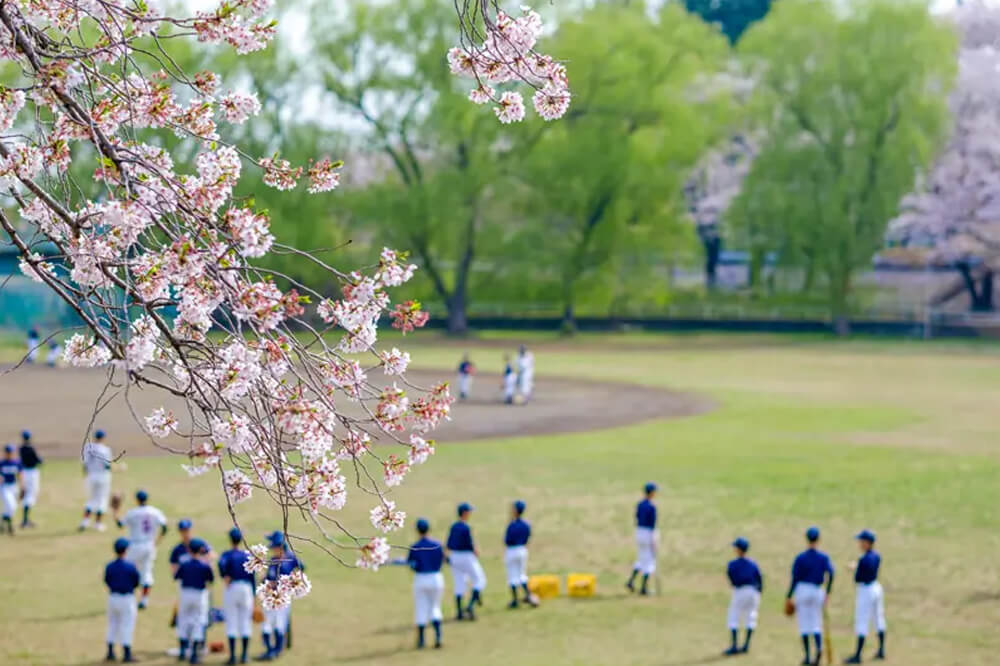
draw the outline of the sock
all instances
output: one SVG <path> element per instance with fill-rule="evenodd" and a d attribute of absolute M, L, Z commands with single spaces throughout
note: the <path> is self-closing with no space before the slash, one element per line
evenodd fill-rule
<path fill-rule="evenodd" d="M 199 659 L 199 655 L 202 643 L 201 641 L 192 641 L 191 650 L 190 663 L 196 663 Z"/>
<path fill-rule="evenodd" d="M 810 644 L 808 635 L 803 635 L 801 636 L 804 652 L 806 662 L 810 660 Z"/>
<path fill-rule="evenodd" d="M 183 659 L 187 651 L 189 641 L 186 639 L 179 639 L 179 646 L 180 650 L 179 657 Z"/>
<path fill-rule="evenodd" d="M 30 507 L 24 505 L 23 510 L 23 521 L 25 524 L 29 522 L 29 517 Z"/>
<path fill-rule="evenodd" d="M 512 602 L 513 604 L 517 604 L 518 600 L 517 591 L 517 587 L 511 584 L 510 588 L 512 596 Z"/>
<path fill-rule="evenodd" d="M 228 643 L 230 655 L 231 659 L 235 660 L 236 648 L 236 641 L 235 637 L 228 637 Z"/>
<path fill-rule="evenodd" d="M 521 586 L 523 590 L 524 594 L 524 598 L 527 600 L 530 596 L 531 594 L 527 583 L 522 583 Z"/>
<path fill-rule="evenodd" d="M 457 614 L 460 619 L 463 615 L 462 595 L 455 594 L 455 598 L 457 607 Z"/>
<path fill-rule="evenodd" d="M 281 652 L 282 648 L 283 648 L 284 636 L 281 632 L 275 631 L 274 634 L 274 643 L 275 647 L 274 649 L 276 654 Z"/>
<path fill-rule="evenodd" d="M 822 649 L 822 636 L 819 632 L 814 635 L 814 640 L 817 652 L 817 655 Z"/>
<path fill-rule="evenodd" d="M 879 644 L 878 653 L 884 653 L 885 631 L 879 631 L 878 634 Z"/>
<path fill-rule="evenodd" d="M 247 657 L 248 648 L 249 642 L 249 637 L 245 636 L 241 640 L 241 661 L 245 661 Z"/>
<path fill-rule="evenodd" d="M 865 643 L 865 636 L 858 635 L 857 639 L 857 643 L 855 655 L 856 657 L 860 657 Z"/>
<path fill-rule="evenodd" d="M 753 628 L 746 628 L 746 635 L 745 640 L 743 646 L 743 651 L 748 651 L 751 639 L 753 632 Z"/>
<path fill-rule="evenodd" d="M 425 626 L 420 624 L 417 628 L 418 638 L 418 647 L 423 647 L 425 643 Z"/>
<path fill-rule="evenodd" d="M 113 659 L 114 657 L 114 647 L 113 643 L 107 643 L 107 655 L 108 657 Z"/>
<path fill-rule="evenodd" d="M 734 651 L 737 647 L 738 635 L 738 629 L 731 629 L 731 646 Z"/>
<path fill-rule="evenodd" d="M 267 653 L 272 653 L 272 647 L 271 634 L 267 632 L 262 632 L 262 639 Z"/>
<path fill-rule="evenodd" d="M 649 574 L 643 574 L 642 581 L 641 589 L 643 592 L 647 591 L 648 580 L 649 578 Z"/>
<path fill-rule="evenodd" d="M 102 519 L 103 513 L 101 512 L 96 512 L 95 515 L 95 523 L 100 523 Z"/>
<path fill-rule="evenodd" d="M 470 599 L 469 606 L 471 609 L 477 602 L 482 606 L 481 598 L 479 590 L 473 589 L 472 595 Z"/>
<path fill-rule="evenodd" d="M 634 568 L 628 580 L 628 585 L 631 586 L 634 584 L 634 581 L 639 572 L 639 570 Z"/>
<path fill-rule="evenodd" d="M 131 649 L 129 645 L 123 645 L 123 659 L 127 661 L 131 659 Z"/>
<path fill-rule="evenodd" d="M 440 645 L 441 639 L 441 620 L 433 620 L 432 622 L 435 634 L 436 643 Z"/>

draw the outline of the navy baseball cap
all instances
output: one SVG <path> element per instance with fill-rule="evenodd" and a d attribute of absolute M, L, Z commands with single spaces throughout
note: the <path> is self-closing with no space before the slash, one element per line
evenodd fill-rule
<path fill-rule="evenodd" d="M 207 552 L 208 548 L 207 543 L 203 540 L 199 538 L 195 538 L 190 541 L 189 548 L 192 552 L 196 553 L 200 553 Z"/>
<path fill-rule="evenodd" d="M 430 525 L 428 520 L 424 518 L 419 518 L 416 522 L 416 528 L 419 533 L 424 534 L 428 532 L 430 528 Z"/>
<path fill-rule="evenodd" d="M 519 513 L 523 513 L 526 507 L 525 501 L 520 500 L 516 500 L 513 504 L 514 509 Z"/>
<path fill-rule="evenodd" d="M 457 509 L 457 513 L 460 515 L 466 512 L 471 512 L 474 508 L 472 505 L 466 502 L 463 502 L 458 505 Z"/>
<path fill-rule="evenodd" d="M 6 453 L 10 453 L 14 452 L 14 446 L 10 444 L 6 444 L 4 447 L 4 452 Z"/>
<path fill-rule="evenodd" d="M 277 530 L 267 535 L 268 542 L 271 547 L 276 547 L 283 546 L 285 542 L 284 534 L 280 531 Z"/>
<path fill-rule="evenodd" d="M 117 539 L 113 543 L 114 550 L 117 554 L 121 554 L 125 552 L 128 548 L 130 542 L 125 538 L 121 537 Z"/>
<path fill-rule="evenodd" d="M 645 493 L 648 494 L 657 490 L 658 488 L 657 484 L 653 482 L 649 482 L 645 484 L 644 489 Z"/>
<path fill-rule="evenodd" d="M 141 502 L 145 502 L 148 498 L 148 493 L 144 490 L 137 491 L 135 496 L 137 500 Z"/>
<path fill-rule="evenodd" d="M 102 429 L 99 429 L 95 431 L 94 435 L 95 439 L 99 440 L 104 438 L 106 434 Z"/>
<path fill-rule="evenodd" d="M 25 440 L 29 440 L 31 437 L 31 432 L 27 430 L 23 430 L 21 434 L 22 439 Z"/>
<path fill-rule="evenodd" d="M 747 551 L 749 548 L 749 541 L 743 537 L 739 537 L 732 542 L 732 546 L 741 550 L 742 551 Z"/>
<path fill-rule="evenodd" d="M 193 524 L 191 520 L 186 518 L 182 519 L 178 522 L 178 530 L 186 530 L 191 529 Z"/>
<path fill-rule="evenodd" d="M 856 539 L 868 541 L 872 543 L 876 542 L 876 537 L 874 533 L 867 529 L 865 529 L 856 535 Z"/>
<path fill-rule="evenodd" d="M 812 526 L 807 529 L 805 536 L 806 535 L 807 540 L 812 541 L 818 540 L 820 536 L 820 532 L 819 528 L 815 526 Z"/>
<path fill-rule="evenodd" d="M 238 528 L 234 527 L 227 533 L 231 541 L 236 542 L 242 541 L 242 533 Z"/>

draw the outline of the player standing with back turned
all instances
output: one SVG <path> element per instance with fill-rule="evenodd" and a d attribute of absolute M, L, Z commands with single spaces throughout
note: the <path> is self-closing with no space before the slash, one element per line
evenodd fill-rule
<path fill-rule="evenodd" d="M 644 487 L 645 498 L 639 502 L 636 508 L 636 525 L 635 536 L 637 548 L 637 558 L 626 586 L 630 591 L 635 592 L 634 582 L 637 575 L 642 572 L 642 579 L 640 595 L 648 595 L 648 579 L 656 571 L 656 554 L 658 535 L 656 531 L 657 509 L 653 502 L 658 488 L 655 483 L 649 482 Z"/>
<path fill-rule="evenodd" d="M 834 576 L 834 571 L 831 560 L 827 554 L 817 549 L 821 531 L 815 526 L 806 530 L 807 549 L 796 557 L 793 564 L 791 582 L 785 599 L 793 601 L 804 652 L 803 666 L 820 664 L 822 649 L 823 611 L 832 587 Z M 810 634 L 815 640 L 816 656 L 814 661 L 810 661 Z"/>
<path fill-rule="evenodd" d="M 153 573 L 157 546 L 167 531 L 167 520 L 163 513 L 157 508 L 147 504 L 148 494 L 143 490 L 138 490 L 135 496 L 137 506 L 127 512 L 123 518 L 115 517 L 116 525 L 129 529 L 129 546 L 126 558 L 133 563 L 140 572 L 142 589 L 142 595 L 137 609 L 146 609 L 150 590 L 154 582 Z"/>
<path fill-rule="evenodd" d="M 39 468 L 43 462 L 31 442 L 31 433 L 25 429 L 21 434 L 22 438 L 22 443 L 19 450 L 19 459 L 22 465 L 22 479 L 23 487 L 22 498 L 23 516 L 21 526 L 23 528 L 35 526 L 29 517 L 30 509 L 36 504 L 40 488 L 40 472 Z"/>

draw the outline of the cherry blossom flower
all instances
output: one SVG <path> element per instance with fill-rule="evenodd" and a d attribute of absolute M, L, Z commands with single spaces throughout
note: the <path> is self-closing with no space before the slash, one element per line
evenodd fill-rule
<path fill-rule="evenodd" d="M 427 440 L 415 434 L 411 434 L 410 440 L 411 446 L 409 453 L 408 459 L 411 466 L 425 463 L 430 456 L 435 452 L 433 440 Z"/>
<path fill-rule="evenodd" d="M 410 361 L 410 353 L 402 352 L 394 346 L 391 351 L 384 351 L 379 354 L 386 375 L 401 375 L 405 373 Z"/>
<path fill-rule="evenodd" d="M 249 557 L 244 563 L 244 568 L 248 573 L 257 574 L 262 574 L 266 573 L 269 567 L 270 561 L 269 551 L 267 546 L 263 544 L 255 544 L 250 546 L 249 551 Z"/>
<path fill-rule="evenodd" d="M 387 533 L 403 527 L 406 515 L 405 512 L 395 510 L 395 502 L 386 499 L 383 503 L 376 506 L 370 511 L 370 520 L 373 526 L 383 532 Z"/>
<path fill-rule="evenodd" d="M 328 157 L 310 166 L 308 170 L 308 175 L 310 182 L 308 192 L 313 194 L 332 190 L 338 187 L 340 182 L 340 173 L 336 170 L 343 166 L 343 161 L 332 162 Z"/>
<path fill-rule="evenodd" d="M 421 306 L 419 302 L 414 300 L 410 300 L 397 305 L 390 315 L 393 320 L 392 326 L 400 331 L 404 334 L 411 332 L 416 328 L 424 327 L 429 319 L 429 314 L 421 310 Z"/>
<path fill-rule="evenodd" d="M 399 458 L 393 454 L 388 457 L 384 464 L 384 481 L 387 486 L 392 487 L 400 485 L 410 468 L 408 460 Z"/>
<path fill-rule="evenodd" d="M 152 412 L 145 418 L 146 428 L 149 433 L 155 437 L 166 437 L 178 427 L 178 422 L 173 413 L 160 406 Z"/>
<path fill-rule="evenodd" d="M 375 537 L 359 549 L 359 556 L 356 562 L 357 567 L 374 571 L 377 571 L 380 566 L 388 562 L 390 551 L 390 547 L 386 539 L 379 537 Z"/>
<path fill-rule="evenodd" d="M 79 367 L 96 367 L 107 364 L 112 359 L 112 354 L 102 343 L 95 341 L 94 337 L 87 338 L 82 334 L 76 333 L 64 344 L 63 361 L 72 366 Z"/>
<path fill-rule="evenodd" d="M 512 91 L 507 91 L 502 94 L 498 102 L 498 106 L 494 107 L 494 111 L 501 123 L 507 124 L 522 121 L 525 116 L 525 109 L 523 99 L 520 93 Z"/>
<path fill-rule="evenodd" d="M 231 92 L 219 99 L 219 104 L 227 121 L 234 124 L 239 124 L 245 122 L 249 117 L 255 116 L 259 113 L 261 106 L 256 93 L 254 92 L 247 94 L 236 92 Z"/>
<path fill-rule="evenodd" d="M 237 504 L 251 498 L 252 492 L 252 481 L 244 472 L 238 469 L 226 470 L 223 474 L 223 482 L 228 498 L 232 504 Z"/>

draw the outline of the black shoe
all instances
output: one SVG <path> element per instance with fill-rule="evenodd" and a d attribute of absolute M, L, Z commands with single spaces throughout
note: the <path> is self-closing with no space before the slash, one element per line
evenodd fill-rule
<path fill-rule="evenodd" d="M 509 610 L 510 609 L 514 609 L 518 608 L 519 604 L 520 603 L 516 600 L 512 600 L 508 605 Z"/>
<path fill-rule="evenodd" d="M 230 656 L 230 658 L 225 662 L 227 666 L 233 666 L 237 663 L 236 660 L 235 656 Z"/>
<path fill-rule="evenodd" d="M 815 658 L 813 662 L 812 666 L 821 666 L 822 660 L 821 653 L 818 653 Z"/>
<path fill-rule="evenodd" d="M 726 656 L 732 656 L 740 654 L 740 650 L 736 646 L 732 646 L 722 653 L 722 654 Z"/>
<path fill-rule="evenodd" d="M 807 657 L 806 656 L 800 664 L 800 666 L 812 666 L 812 661 Z"/>
<path fill-rule="evenodd" d="M 873 659 L 876 660 L 885 660 L 886 658 L 884 653 L 881 649 L 874 655 Z"/>
<path fill-rule="evenodd" d="M 474 607 L 471 602 L 466 609 L 466 616 L 469 621 L 475 621 L 476 617 L 475 616 Z"/>
<path fill-rule="evenodd" d="M 273 661 L 273 654 L 270 650 L 254 658 L 255 661 Z"/>
<path fill-rule="evenodd" d="M 434 648 L 436 649 L 440 649 L 442 648 L 442 644 L 440 640 L 437 640 L 435 643 Z"/>
<path fill-rule="evenodd" d="M 745 654 L 748 653 L 749 649 L 749 645 L 745 645 L 739 649 L 741 654 Z"/>
<path fill-rule="evenodd" d="M 455 621 L 461 621 L 465 620 L 465 616 L 463 612 L 459 611 L 456 615 L 455 617 Z"/>
<path fill-rule="evenodd" d="M 115 662 L 116 658 L 114 654 L 109 653 L 105 656 L 104 661 L 107 662 Z"/>
<path fill-rule="evenodd" d="M 134 663 L 139 661 L 132 656 L 130 655 L 126 657 L 122 659 L 123 664 L 124 663 Z"/>
<path fill-rule="evenodd" d="M 641 589 L 639 593 L 640 596 L 648 596 L 649 594 L 648 590 L 645 587 Z"/>
<path fill-rule="evenodd" d="M 630 581 L 628 581 L 625 585 L 625 586 L 630 592 L 634 593 L 635 589 L 634 584 Z"/>
<path fill-rule="evenodd" d="M 418 640 L 416 644 L 416 649 L 420 650 L 424 648 L 425 646 L 424 642 L 420 640 Z"/>
<path fill-rule="evenodd" d="M 845 664 L 862 664 L 861 658 L 857 655 L 847 658 L 842 662 Z"/>

